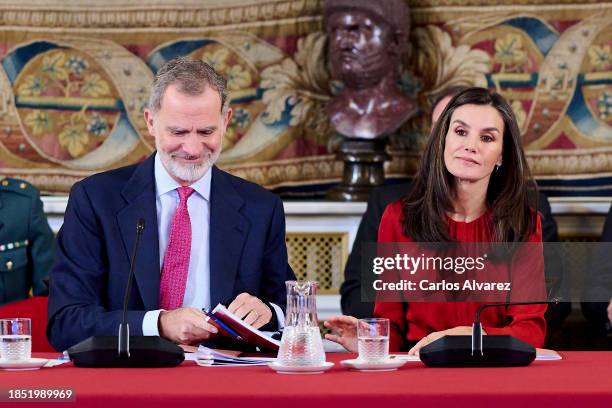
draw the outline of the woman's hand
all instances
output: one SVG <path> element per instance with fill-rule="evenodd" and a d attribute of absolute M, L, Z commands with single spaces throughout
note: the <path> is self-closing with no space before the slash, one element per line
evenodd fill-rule
<path fill-rule="evenodd" d="M 468 326 L 458 326 L 453 328 L 449 329 L 443 331 L 433 332 L 422 338 L 415 346 L 410 349 L 408 353 L 409 355 L 418 356 L 421 348 L 434 341 L 438 339 L 447 335 L 472 335 L 472 327 Z M 483 335 L 486 334 L 483 329 L 482 331 Z"/>
<path fill-rule="evenodd" d="M 341 315 L 343 316 L 333 316 L 324 322 L 324 327 L 331 329 L 334 334 L 326 334 L 325 338 L 341 345 L 351 352 L 357 352 L 358 348 L 357 343 L 357 328 L 358 320 L 354 317 Z"/>

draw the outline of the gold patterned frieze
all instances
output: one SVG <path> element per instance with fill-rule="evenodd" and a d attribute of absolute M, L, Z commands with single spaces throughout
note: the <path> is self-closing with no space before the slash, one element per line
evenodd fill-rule
<path fill-rule="evenodd" d="M 174 27 L 183 29 L 196 28 L 207 28 L 248 24 L 320 16 L 322 0 L 210 0 L 206 1 L 184 0 L 147 1 L 134 5 L 121 0 L 106 1 L 99 3 L 88 0 L 74 0 L 69 3 L 59 0 L 30 0 L 24 1 L 0 0 L 0 26 L 12 26 L 40 28 L 82 28 L 86 29 L 103 28 L 141 29 L 150 28 L 160 29 Z M 578 3 L 572 0 L 422 0 L 407 0 L 412 10 L 414 19 L 418 22 L 430 21 L 446 13 L 464 13 L 466 8 L 471 8 L 470 13 L 479 13 L 494 10 L 507 12 L 511 9 L 536 7 L 544 11 L 548 8 L 557 9 Z M 581 0 L 582 7 L 589 5 L 604 7 L 607 3 L 594 0 Z"/>

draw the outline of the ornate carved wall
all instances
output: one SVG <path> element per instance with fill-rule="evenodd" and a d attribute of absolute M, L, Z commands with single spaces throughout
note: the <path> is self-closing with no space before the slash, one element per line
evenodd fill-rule
<path fill-rule="evenodd" d="M 270 188 L 309 189 L 339 180 L 341 170 L 332 153 L 335 143 L 324 113 L 325 103 L 339 85 L 330 81 L 325 56 L 325 36 L 321 30 L 320 0 L 212 0 L 148 1 L 129 6 L 122 0 L 89 1 L 85 0 L 0 0 L 0 173 L 28 179 L 46 192 L 65 193 L 76 180 L 93 173 L 142 160 L 154 150 L 154 140 L 147 134 L 141 112 L 148 97 L 147 87 L 157 69 L 167 60 L 182 54 L 206 60 L 227 76 L 235 114 L 227 134 L 220 167 Z M 406 57 L 400 84 L 405 92 L 417 96 L 423 112 L 394 136 L 388 174 L 396 177 L 412 173 L 425 139 L 429 113 L 428 96 L 449 84 L 472 84 L 494 88 L 510 100 L 519 120 L 533 173 L 552 195 L 612 195 L 612 3 L 552 1 L 411 0 L 413 24 L 411 53 Z"/>

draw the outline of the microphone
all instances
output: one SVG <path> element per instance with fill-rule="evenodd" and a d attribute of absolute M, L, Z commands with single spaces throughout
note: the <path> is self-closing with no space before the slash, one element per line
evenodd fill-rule
<path fill-rule="evenodd" d="M 144 219 L 140 218 L 137 223 L 136 230 L 136 237 L 131 258 L 130 270 L 126 289 L 124 297 L 123 314 L 122 321 L 119 326 L 118 343 L 118 352 L 120 357 L 125 358 L 129 358 L 129 324 L 127 320 L 127 315 L 129 296 L 131 290 L 134 272 L 135 262 L 137 251 L 144 228 L 145 224 Z"/>
<path fill-rule="evenodd" d="M 536 349 L 529 344 L 510 335 L 489 335 L 483 336 L 480 315 L 485 308 L 494 307 L 502 307 L 526 305 L 551 304 L 557 304 L 561 301 L 557 297 L 549 301 L 517 302 L 493 303 L 480 305 L 477 310 L 472 328 L 472 335 L 445 336 L 421 348 L 419 355 L 424 364 L 431 367 L 491 367 L 528 366 L 536 358 Z"/>
<path fill-rule="evenodd" d="M 118 336 L 93 336 L 69 348 L 68 353 L 75 366 L 80 367 L 172 367 L 179 365 L 184 359 L 184 352 L 182 348 L 170 341 L 158 336 L 138 336 L 130 337 L 127 313 L 138 249 L 145 226 L 145 219 L 139 218 L 136 225 L 136 237 L 131 257 L 131 261 L 124 299 L 122 319 L 119 325 Z"/>

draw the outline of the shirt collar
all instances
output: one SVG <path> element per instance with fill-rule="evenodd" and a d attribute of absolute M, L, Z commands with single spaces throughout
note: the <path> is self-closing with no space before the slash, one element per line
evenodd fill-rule
<path fill-rule="evenodd" d="M 182 186 L 171 177 L 166 169 L 163 165 L 159 154 L 155 154 L 155 160 L 154 171 L 156 186 L 156 190 L 157 198 Z M 195 190 L 198 194 L 208 201 L 210 200 L 211 183 L 212 175 L 211 167 L 209 168 L 205 175 L 189 186 Z"/>

